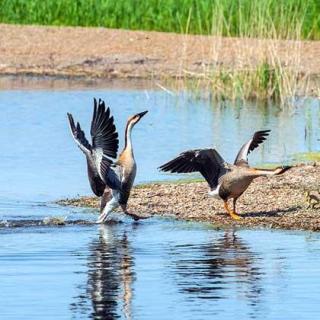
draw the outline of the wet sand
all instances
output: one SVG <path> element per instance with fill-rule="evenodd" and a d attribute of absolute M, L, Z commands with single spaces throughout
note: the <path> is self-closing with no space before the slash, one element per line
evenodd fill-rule
<path fill-rule="evenodd" d="M 265 228 L 286 229 L 320 231 L 320 162 L 308 165 L 298 165 L 281 176 L 269 178 L 257 178 L 237 202 L 237 211 L 243 218 L 238 221 L 232 220 L 224 211 L 223 202 L 209 197 L 207 193 L 208 189 L 207 184 L 203 182 L 153 183 L 134 187 L 129 203 L 129 210 L 138 214 L 146 216 L 169 216 L 179 219 L 208 222 L 217 227 L 227 227 L 234 226 L 248 228 Z M 90 207 L 97 208 L 98 215 L 99 199 L 95 197 L 82 197 L 77 199 L 66 199 L 58 202 L 63 205 Z"/>

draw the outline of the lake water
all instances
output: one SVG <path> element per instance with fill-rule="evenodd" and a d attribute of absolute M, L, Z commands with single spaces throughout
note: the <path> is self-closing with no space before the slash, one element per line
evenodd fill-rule
<path fill-rule="evenodd" d="M 319 150 L 320 103 L 315 99 L 300 101 L 295 108 L 280 110 L 277 106 L 231 105 L 216 106 L 202 100 L 195 100 L 185 94 L 171 95 L 163 91 L 153 89 L 85 88 L 63 89 L 0 89 L 0 123 L 1 145 L 0 178 L 0 219 L 4 221 L 20 220 L 22 226 L 18 228 L 0 228 L 0 319 L 210 319 L 214 318 L 233 319 L 317 319 L 320 309 L 318 302 L 319 298 L 320 235 L 315 233 L 256 230 L 215 230 L 211 225 L 182 222 L 157 218 L 135 223 L 124 217 L 117 218 L 120 222 L 104 226 L 88 225 L 70 225 L 63 227 L 29 227 L 29 222 L 52 216 L 66 217 L 68 221 L 79 219 L 94 221 L 98 215 L 95 210 L 60 207 L 52 203 L 59 198 L 91 194 L 86 174 L 85 159 L 72 140 L 67 124 L 66 113 L 70 111 L 88 133 L 92 114 L 92 97 L 102 98 L 110 105 L 122 143 L 125 121 L 131 114 L 149 109 L 148 113 L 134 129 L 133 138 L 138 170 L 136 182 L 174 179 L 178 177 L 159 173 L 157 167 L 180 152 L 190 148 L 215 146 L 228 161 L 233 161 L 238 149 L 256 130 L 271 129 L 271 134 L 267 141 L 250 155 L 251 164 L 290 162 L 297 153 Z"/>

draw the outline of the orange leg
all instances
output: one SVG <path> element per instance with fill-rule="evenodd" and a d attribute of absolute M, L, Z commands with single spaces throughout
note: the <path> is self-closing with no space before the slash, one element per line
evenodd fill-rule
<path fill-rule="evenodd" d="M 224 207 L 225 209 L 231 217 L 232 219 L 236 220 L 240 220 L 241 218 L 241 217 L 229 208 L 227 201 L 224 201 Z"/>

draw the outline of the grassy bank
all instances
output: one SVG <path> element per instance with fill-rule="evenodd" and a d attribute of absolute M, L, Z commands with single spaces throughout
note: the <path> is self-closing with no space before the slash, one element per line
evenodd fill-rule
<path fill-rule="evenodd" d="M 210 49 L 197 64 L 201 67 L 191 70 L 187 63 L 187 39 L 178 50 L 180 67 L 177 77 L 184 87 L 198 94 L 204 94 L 217 100 L 246 100 L 250 99 L 265 100 L 272 100 L 282 106 L 293 101 L 296 96 L 304 96 L 308 92 L 310 79 L 309 75 L 303 71 L 301 60 L 303 54 L 300 40 L 320 40 L 320 0 L 158 0 L 139 1 L 134 0 L 0 0 L 0 22 L 9 23 L 78 26 L 100 26 L 104 27 L 175 32 L 186 34 L 198 34 L 213 35 L 218 37 L 208 37 L 205 46 Z M 226 54 L 226 48 L 221 49 L 221 39 L 224 35 L 240 37 L 243 43 L 232 52 L 233 57 L 229 64 L 220 64 L 220 57 Z M 287 43 L 281 47 L 280 39 Z M 250 52 L 254 47 L 254 57 Z M 315 95 L 319 95 L 318 91 L 313 90 Z M 256 42 L 250 42 L 254 37 Z"/>
<path fill-rule="evenodd" d="M 270 52 L 271 59 L 260 63 L 254 67 L 241 69 L 237 68 L 232 68 L 226 69 L 225 66 L 219 66 L 215 68 L 204 68 L 203 72 L 199 73 L 191 73 L 185 70 L 185 80 L 182 85 L 196 95 L 194 96 L 207 97 L 217 102 L 226 100 L 233 101 L 243 101 L 272 102 L 276 103 L 281 107 L 291 106 L 294 105 L 297 97 L 304 97 L 310 92 L 309 87 L 310 79 L 307 74 L 301 74 L 296 66 L 299 64 L 300 51 L 297 49 L 292 51 L 292 56 L 285 62 L 276 59 L 276 52 Z"/>
<path fill-rule="evenodd" d="M 78 26 L 99 26 L 111 28 L 119 28 L 163 31 L 168 32 L 177 32 L 197 34 L 209 34 L 227 36 L 244 36 L 259 37 L 264 28 L 271 37 L 285 38 L 320 39 L 320 2 L 316 0 L 216 0 L 119 0 L 115 1 L 107 0 L 0 0 L 0 22 L 7 23 L 51 25 Z M 299 34 L 292 34 L 293 28 Z"/>

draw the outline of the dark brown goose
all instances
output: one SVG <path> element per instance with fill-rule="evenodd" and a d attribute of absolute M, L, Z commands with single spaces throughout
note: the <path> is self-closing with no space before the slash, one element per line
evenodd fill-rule
<path fill-rule="evenodd" d="M 134 126 L 147 112 L 146 111 L 136 114 L 128 119 L 125 132 L 125 146 L 119 157 L 119 159 L 115 162 L 109 158 L 116 158 L 117 156 L 119 142 L 113 117 L 110 114 L 110 109 L 105 107 L 105 103 L 101 99 L 98 103 L 94 98 L 94 110 L 91 125 L 91 130 L 92 144 L 89 143 L 79 123 L 75 124 L 72 115 L 68 113 L 70 128 L 75 141 L 86 156 L 89 180 L 92 190 L 97 196 L 101 196 L 100 215 L 96 223 L 103 223 L 111 212 L 119 206 L 121 206 L 123 212 L 136 220 L 141 217 L 127 211 L 127 204 L 130 193 L 136 174 L 136 163 L 134 157 L 131 137 L 131 133 Z"/>
<path fill-rule="evenodd" d="M 240 219 L 240 217 L 236 212 L 236 201 L 249 186 L 254 179 L 261 176 L 276 175 L 282 174 L 290 168 L 289 166 L 280 167 L 270 170 L 253 168 L 249 167 L 247 156 L 252 151 L 260 145 L 266 138 L 271 130 L 256 131 L 252 138 L 242 146 L 235 160 L 233 165 L 225 162 L 218 152 L 214 149 L 206 149 L 192 150 L 181 153 L 179 156 L 160 167 L 161 171 L 168 171 L 174 173 L 200 172 L 210 186 L 209 195 L 224 201 L 224 205 L 225 209 L 233 219 Z M 233 211 L 228 207 L 228 200 L 233 198 Z"/>

